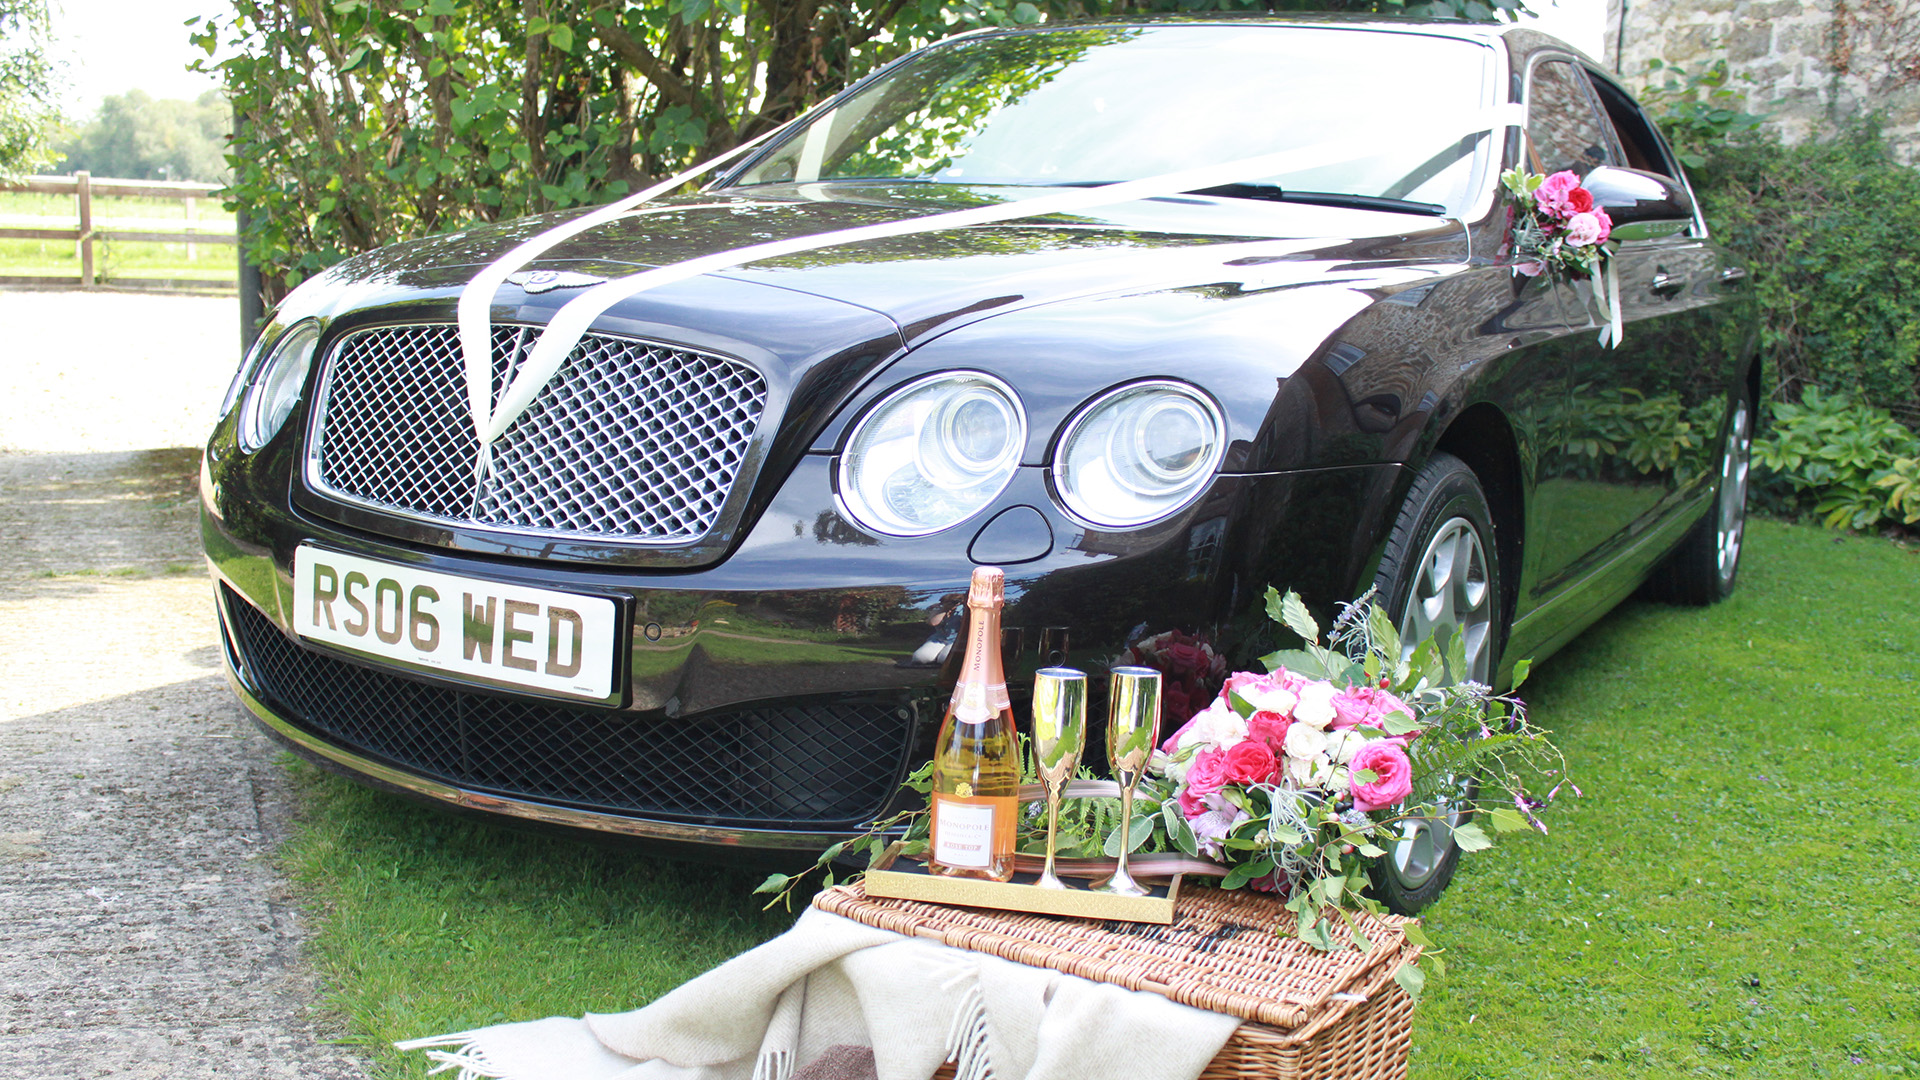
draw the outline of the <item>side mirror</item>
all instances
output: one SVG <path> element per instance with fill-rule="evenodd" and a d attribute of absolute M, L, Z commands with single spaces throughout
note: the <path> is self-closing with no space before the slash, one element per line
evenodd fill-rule
<path fill-rule="evenodd" d="M 1613 235 L 1620 239 L 1642 239 L 1679 233 L 1690 226 L 1694 216 L 1693 202 L 1685 187 L 1666 177 L 1642 170 L 1611 166 L 1598 166 L 1589 173 L 1582 184 L 1593 197 L 1596 206 L 1605 210 L 1613 225 Z"/>

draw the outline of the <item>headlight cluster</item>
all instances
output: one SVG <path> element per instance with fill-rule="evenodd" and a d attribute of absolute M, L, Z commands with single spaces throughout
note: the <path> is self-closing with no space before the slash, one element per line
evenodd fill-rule
<path fill-rule="evenodd" d="M 924 536 L 968 519 L 991 503 L 1012 479 L 1026 441 L 1026 419 L 1018 397 L 1003 382 L 982 373 L 959 371 L 927 376 L 893 391 L 856 423 L 839 463 L 839 493 L 850 516 L 869 529 L 895 536 Z M 1185 383 L 1161 379 L 1128 384 L 1105 393 L 1077 410 L 1064 427 L 1053 461 L 1054 482 L 1061 502 L 1073 516 L 1093 526 L 1135 528 L 1173 514 L 1197 496 L 1218 466 L 1225 449 L 1225 420 L 1211 399 Z"/>
<path fill-rule="evenodd" d="M 296 325 L 280 336 L 255 374 L 243 405 L 239 427 L 241 447 L 248 452 L 257 451 L 278 433 L 298 401 L 306 380 L 320 336 L 319 323 L 306 321 Z"/>
<path fill-rule="evenodd" d="M 840 462 L 840 490 L 847 507 L 860 522 L 883 533 L 904 536 L 927 535 L 963 520 L 990 504 L 1012 478 L 1026 439 L 1025 417 L 1017 398 L 1003 382 L 983 374 L 957 371 L 924 378 L 893 392 L 856 425 Z"/>

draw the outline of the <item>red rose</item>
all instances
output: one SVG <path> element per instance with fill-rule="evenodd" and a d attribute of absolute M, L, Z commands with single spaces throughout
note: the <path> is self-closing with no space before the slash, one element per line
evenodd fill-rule
<path fill-rule="evenodd" d="M 1582 187 L 1576 187 L 1567 194 L 1567 201 L 1573 213 L 1583 213 L 1590 212 L 1594 205 L 1591 193 Z"/>
<path fill-rule="evenodd" d="M 1263 742 L 1277 755 L 1281 752 L 1288 728 L 1292 722 L 1290 717 L 1271 711 L 1260 711 L 1253 714 L 1248 721 L 1249 740 Z"/>
<path fill-rule="evenodd" d="M 1263 741 L 1248 739 L 1227 750 L 1225 757 L 1226 771 L 1228 782 L 1237 784 L 1264 783 L 1271 780 L 1278 766 L 1274 754 Z"/>

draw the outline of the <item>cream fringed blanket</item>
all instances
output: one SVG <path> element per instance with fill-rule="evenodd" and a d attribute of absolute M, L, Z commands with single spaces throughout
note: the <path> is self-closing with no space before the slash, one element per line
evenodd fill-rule
<path fill-rule="evenodd" d="M 547 1019 L 395 1044 L 402 1050 L 424 1050 L 461 1080 L 785 1080 L 836 1045 L 872 1046 L 879 1080 L 928 1080 L 943 1062 L 956 1061 L 960 1080 L 1195 1080 L 1240 1023 L 1233 1017 L 1191 1008 L 1161 997 L 910 938 L 810 908 L 789 932 L 694 979 L 643 1008 L 625 1013 Z"/>

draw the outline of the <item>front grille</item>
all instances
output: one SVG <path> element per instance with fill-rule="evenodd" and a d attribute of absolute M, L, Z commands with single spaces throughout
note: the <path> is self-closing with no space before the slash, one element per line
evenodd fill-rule
<path fill-rule="evenodd" d="M 608 812 L 747 827 L 793 825 L 839 829 L 864 824 L 880 813 L 903 777 L 915 725 L 913 707 L 901 701 L 786 705 L 689 719 L 646 717 L 494 696 L 429 685 L 310 651 L 291 640 L 250 604 L 222 585 L 231 644 L 250 684 L 290 721 L 329 742 L 463 788 Z"/>
<path fill-rule="evenodd" d="M 471 418 L 457 328 L 451 324 L 375 328 L 348 334 L 333 351 L 323 378 L 314 442 L 315 482 L 327 494 L 403 515 L 540 533 L 663 543 L 695 541 L 712 528 L 740 471 L 766 405 L 766 383 L 760 373 L 737 361 L 602 335 L 586 335 L 541 393 L 492 448 L 492 469 L 484 481 L 475 476 L 478 441 Z M 493 330 L 492 400 L 496 404 L 539 334 L 535 328 L 497 325 Z"/>

